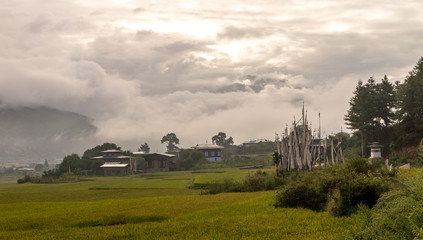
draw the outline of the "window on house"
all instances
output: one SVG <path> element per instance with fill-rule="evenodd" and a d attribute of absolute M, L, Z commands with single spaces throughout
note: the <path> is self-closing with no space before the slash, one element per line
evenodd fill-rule
<path fill-rule="evenodd" d="M 148 168 L 153 168 L 154 167 L 154 163 L 151 159 L 150 161 L 147 161 L 148 165 Z"/>
<path fill-rule="evenodd" d="M 210 155 L 215 156 L 215 152 L 214 151 L 210 153 L 212 154 Z"/>
<path fill-rule="evenodd" d="M 208 156 L 208 152 L 206 150 L 205 155 L 207 158 Z"/>
<path fill-rule="evenodd" d="M 159 163 L 159 167 L 161 168 L 165 168 L 165 161 L 164 160 L 160 160 Z"/>
<path fill-rule="evenodd" d="M 219 150 L 217 153 L 218 156 L 221 156 L 221 152 Z"/>

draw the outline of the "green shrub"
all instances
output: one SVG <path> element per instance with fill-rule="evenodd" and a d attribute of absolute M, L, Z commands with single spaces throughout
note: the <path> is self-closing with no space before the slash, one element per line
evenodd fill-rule
<path fill-rule="evenodd" d="M 252 192 L 269 190 L 273 190 L 279 186 L 283 185 L 283 179 L 279 177 L 274 176 L 274 174 L 268 174 L 267 172 L 258 170 L 255 174 L 251 174 L 247 175 L 243 181 L 239 182 L 232 180 L 226 179 L 222 182 L 215 182 L 208 185 L 208 191 L 202 193 L 215 194 L 225 192 Z"/>
<path fill-rule="evenodd" d="M 334 216 L 342 216 L 349 215 L 357 211 L 358 206 L 361 204 L 371 207 L 375 205 L 379 197 L 390 188 L 390 180 L 388 176 L 388 171 L 383 161 L 373 161 L 371 164 L 367 159 L 361 158 L 355 158 L 342 165 L 317 169 L 310 172 L 306 171 L 302 172 L 294 172 L 287 175 L 284 180 L 286 187 L 281 191 L 277 193 L 275 206 L 280 207 L 301 207 L 319 211 L 325 209 Z"/>
<path fill-rule="evenodd" d="M 396 167 L 402 166 L 403 165 L 409 163 L 414 167 L 422 167 L 423 165 L 423 158 L 420 156 L 419 155 L 415 156 L 410 156 L 406 154 L 399 154 L 393 153 L 389 158 L 389 163 Z"/>
<path fill-rule="evenodd" d="M 17 180 L 18 185 L 19 184 L 22 184 L 28 182 L 32 182 L 32 180 L 31 176 L 27 175 L 25 175 L 24 178 L 20 179 Z"/>
<path fill-rule="evenodd" d="M 244 190 L 248 192 L 262 191 L 266 188 L 265 184 L 267 176 L 265 174 L 263 175 L 259 170 L 256 174 L 252 175 L 248 175 L 245 179 L 243 183 Z"/>
<path fill-rule="evenodd" d="M 278 207 L 294 207 L 307 208 L 312 210 L 319 211 L 323 210 L 327 200 L 327 194 L 321 191 L 315 186 L 309 182 L 302 181 L 292 185 L 286 187 L 277 193 L 276 197 L 275 206 Z"/>
<path fill-rule="evenodd" d="M 27 175 L 25 175 L 24 180 L 26 182 L 31 182 L 31 176 Z"/>
<path fill-rule="evenodd" d="M 42 177 L 47 178 L 59 178 L 62 173 L 57 169 L 53 170 L 44 171 Z"/>
<path fill-rule="evenodd" d="M 196 165 L 207 164 L 208 162 L 205 157 L 203 153 L 201 151 L 192 149 L 183 149 L 179 152 L 179 156 L 176 162 L 176 166 L 178 170 L 186 170 L 193 169 Z"/>
<path fill-rule="evenodd" d="M 423 203 L 420 202 L 418 205 L 416 205 L 411 213 L 408 217 L 414 236 L 418 236 L 422 237 L 423 235 Z"/>
<path fill-rule="evenodd" d="M 53 171 L 49 170 L 48 172 L 43 172 L 45 173 L 41 176 L 36 176 L 32 177 L 28 175 L 21 179 L 16 180 L 19 184 L 27 182 L 42 184 L 59 183 L 72 182 L 79 181 L 79 177 L 75 175 L 66 173 L 62 174 L 58 177 L 55 175 L 57 171 Z"/>
<path fill-rule="evenodd" d="M 336 188 L 339 192 L 339 197 L 336 201 L 337 204 L 332 209 L 331 213 L 336 216 L 342 216 L 349 215 L 356 212 L 357 208 L 359 204 L 363 204 L 369 207 L 373 207 L 376 203 L 380 196 L 385 192 L 389 190 L 389 186 L 386 182 L 386 179 L 372 176 L 368 176 L 361 174 L 354 174 L 344 178 L 337 184 Z"/>
<path fill-rule="evenodd" d="M 355 239 L 421 239 L 423 235 L 423 173 L 421 170 L 419 174 L 411 178 L 406 178 L 404 184 L 400 185 L 394 190 L 383 194 L 379 199 L 376 205 L 371 209 L 371 213 L 366 219 L 360 216 L 366 215 L 360 209 L 356 217 L 361 225 L 361 230 L 354 235 Z"/>
<path fill-rule="evenodd" d="M 88 171 L 80 168 L 76 168 L 75 170 L 74 168 L 73 174 L 77 176 L 86 176 L 88 175 Z"/>
<path fill-rule="evenodd" d="M 352 159 L 347 161 L 345 165 L 346 170 L 349 172 L 353 172 L 359 174 L 365 174 L 367 175 L 370 171 L 372 167 L 368 160 L 364 158 L 354 158 Z"/>
<path fill-rule="evenodd" d="M 18 184 L 22 184 L 26 182 L 25 181 L 24 179 L 18 179 L 17 182 Z"/>
<path fill-rule="evenodd" d="M 413 228 L 409 220 L 410 210 L 416 205 L 416 201 L 412 198 L 408 196 L 406 192 L 402 191 L 392 191 L 383 195 L 371 211 L 371 214 L 363 221 L 362 217 L 362 230 L 353 235 L 355 239 L 414 239 Z M 360 210 L 358 216 L 364 215 L 363 214 L 362 210 Z"/>
<path fill-rule="evenodd" d="M 203 193 L 214 194 L 226 192 L 243 192 L 245 191 L 243 185 L 240 183 L 234 180 L 230 179 L 226 179 L 222 182 L 217 182 L 209 184 L 207 192 L 205 192 Z"/>

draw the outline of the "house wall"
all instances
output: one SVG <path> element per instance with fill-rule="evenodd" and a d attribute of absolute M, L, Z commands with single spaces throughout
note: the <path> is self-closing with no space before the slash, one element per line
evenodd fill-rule
<path fill-rule="evenodd" d="M 147 163 L 147 167 L 145 170 L 145 172 L 151 173 L 152 172 L 165 171 L 169 171 L 170 170 L 171 162 L 173 158 L 165 157 L 167 156 L 157 155 L 149 155 L 151 156 L 146 156 L 144 157 Z"/>
<path fill-rule="evenodd" d="M 129 173 L 129 168 L 128 167 L 124 168 L 104 168 L 104 175 L 107 176 L 108 176 L 125 175 Z"/>
<path fill-rule="evenodd" d="M 130 157 L 126 158 L 117 158 L 109 157 L 105 157 L 101 159 L 105 162 L 119 162 L 123 164 L 129 164 L 131 163 L 131 159 Z"/>
<path fill-rule="evenodd" d="M 220 161 L 222 160 L 221 155 L 221 150 L 219 149 L 205 149 L 203 150 L 202 150 L 205 156 L 208 161 Z"/>
<path fill-rule="evenodd" d="M 105 157 L 102 160 L 105 162 L 103 163 L 112 162 L 118 162 L 122 164 L 126 164 L 130 165 L 126 168 L 123 168 L 127 170 L 119 170 L 119 171 L 116 169 L 123 169 L 121 168 L 117 168 L 113 170 L 111 170 L 106 173 L 106 169 L 114 169 L 112 168 L 105 168 L 104 171 L 105 171 L 104 174 L 107 175 L 123 175 L 128 174 L 128 173 L 133 171 L 134 167 L 134 163 L 132 157 L 124 158 Z M 118 172 L 119 172 L 119 174 L 115 174 Z"/>

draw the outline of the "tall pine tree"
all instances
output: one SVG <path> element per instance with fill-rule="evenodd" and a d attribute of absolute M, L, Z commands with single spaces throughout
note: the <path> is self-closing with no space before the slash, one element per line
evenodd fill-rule
<path fill-rule="evenodd" d="M 363 143 L 365 146 L 369 142 L 377 141 L 383 143 L 388 143 L 390 138 L 389 135 L 389 127 L 392 123 L 394 115 L 393 110 L 395 99 L 394 95 L 395 91 L 394 87 L 385 76 L 381 81 L 381 83 L 377 83 L 372 76 L 365 85 L 360 80 L 350 101 L 350 108 L 344 118 L 349 129 L 353 130 L 355 135 L 363 139 Z"/>
<path fill-rule="evenodd" d="M 405 79 L 404 83 L 399 85 L 397 93 L 397 109 L 398 107 L 397 115 L 399 122 L 401 141 L 396 144 L 399 148 L 400 145 L 404 146 L 417 145 L 423 137 L 423 56 L 414 68 Z"/>

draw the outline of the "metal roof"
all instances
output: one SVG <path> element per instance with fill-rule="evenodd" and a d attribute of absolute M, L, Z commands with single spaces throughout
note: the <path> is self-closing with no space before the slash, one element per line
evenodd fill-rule
<path fill-rule="evenodd" d="M 119 153 L 123 151 L 116 149 L 115 149 L 109 149 L 101 152 L 106 153 Z"/>
<path fill-rule="evenodd" d="M 270 140 L 264 139 L 255 139 L 257 140 L 252 140 L 243 142 L 242 144 L 255 144 L 262 143 L 271 142 Z"/>
<path fill-rule="evenodd" d="M 371 142 L 373 143 L 369 143 L 368 147 L 373 148 L 380 148 L 384 146 L 382 145 L 380 145 L 379 142 Z"/>
<path fill-rule="evenodd" d="M 155 155 L 160 155 L 168 157 L 175 157 L 176 155 L 164 153 L 151 153 L 137 152 L 133 152 L 134 155 L 138 156 L 142 156 L 142 157 L 146 156 Z"/>
<path fill-rule="evenodd" d="M 22 167 L 18 167 L 20 168 L 16 168 L 16 170 L 21 171 L 34 171 L 35 169 L 36 168 Z"/>
<path fill-rule="evenodd" d="M 118 162 L 108 162 L 100 166 L 102 168 L 124 168 L 128 166 L 128 164 L 122 164 Z"/>
<path fill-rule="evenodd" d="M 137 152 L 133 152 L 134 156 L 135 155 L 147 154 L 145 152 L 141 151 Z"/>
<path fill-rule="evenodd" d="M 191 148 L 201 150 L 212 149 L 223 149 L 224 147 L 214 144 L 198 144 L 195 146 Z"/>
<path fill-rule="evenodd" d="M 127 159 L 132 157 L 130 156 L 99 156 L 95 157 L 92 157 L 92 159 Z"/>

